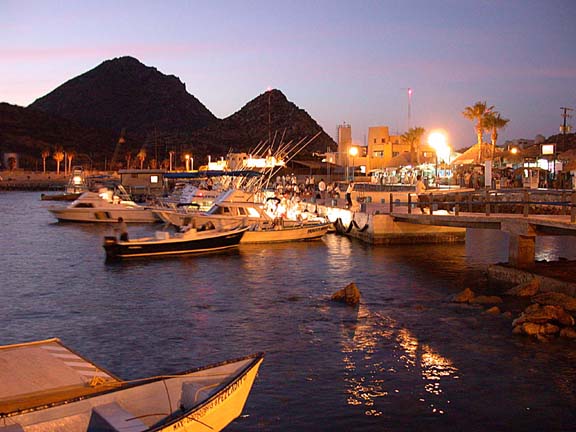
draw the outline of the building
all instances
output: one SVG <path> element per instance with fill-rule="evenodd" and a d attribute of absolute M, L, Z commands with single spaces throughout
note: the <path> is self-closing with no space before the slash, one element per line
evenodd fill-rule
<path fill-rule="evenodd" d="M 145 169 L 141 170 L 137 169 L 128 169 L 124 170 L 119 170 L 120 182 L 131 195 L 137 198 L 152 195 L 160 195 L 164 189 L 164 176 L 165 170 L 157 169 Z"/>

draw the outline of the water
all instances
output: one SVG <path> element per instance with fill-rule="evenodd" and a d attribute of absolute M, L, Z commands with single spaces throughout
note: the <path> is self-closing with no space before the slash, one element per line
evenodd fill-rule
<path fill-rule="evenodd" d="M 576 430 L 576 349 L 573 341 L 560 340 L 544 344 L 511 334 L 510 319 L 482 314 L 482 309 L 448 303 L 444 299 L 466 287 L 485 288 L 485 265 L 507 260 L 507 236 L 497 231 L 469 231 L 466 244 L 382 247 L 372 247 L 344 237 L 330 235 L 320 242 L 295 244 L 246 246 L 229 253 L 182 258 L 141 260 L 114 264 L 105 263 L 101 240 L 111 229 L 105 226 L 55 223 L 37 193 L 0 193 L 0 242 L 3 260 L 0 269 L 0 345 L 57 336 L 74 349 L 125 379 L 172 372 L 264 350 L 267 355 L 242 416 L 227 428 L 231 431 L 337 430 L 394 431 Z M 538 238 L 537 258 L 576 257 L 576 246 L 573 238 Z M 362 305 L 357 309 L 330 302 L 330 295 L 353 280 L 362 292 Z M 158 228 L 149 226 L 130 226 L 129 231 L 134 237 Z"/>

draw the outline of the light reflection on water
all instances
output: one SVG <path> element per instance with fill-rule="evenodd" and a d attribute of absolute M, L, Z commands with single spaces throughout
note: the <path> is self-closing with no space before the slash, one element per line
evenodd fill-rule
<path fill-rule="evenodd" d="M 172 372 L 262 350 L 267 355 L 242 417 L 227 429 L 232 431 L 335 430 L 391 431 L 410 430 L 565 430 L 576 421 L 576 353 L 571 342 L 561 341 L 543 346 L 511 335 L 509 319 L 483 315 L 479 309 L 446 303 L 444 298 L 467 287 L 484 288 L 486 264 L 507 260 L 507 235 L 495 231 L 469 230 L 466 244 L 416 246 L 374 247 L 331 234 L 319 242 L 277 245 L 244 245 L 238 251 L 200 257 L 137 261 L 112 265 L 105 263 L 101 242 L 109 227 L 55 223 L 36 193 L 0 193 L 0 241 L 2 260 L 0 267 L 0 343 L 5 344 L 56 336 L 88 357 L 126 379 Z M 555 259 L 559 256 L 576 259 L 574 239 L 538 238 L 537 253 Z M 354 281 L 362 293 L 361 306 L 355 309 L 329 302 L 330 294 Z M 129 232 L 136 236 L 158 228 L 132 225 Z"/>

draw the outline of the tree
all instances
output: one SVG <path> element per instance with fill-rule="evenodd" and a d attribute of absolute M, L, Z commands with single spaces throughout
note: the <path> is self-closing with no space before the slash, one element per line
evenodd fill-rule
<path fill-rule="evenodd" d="M 129 169 L 130 169 L 132 157 L 132 155 L 130 151 L 127 151 L 124 157 L 126 161 L 126 168 Z"/>
<path fill-rule="evenodd" d="M 73 150 L 71 150 L 66 153 L 66 157 L 68 161 L 68 172 L 71 173 L 72 173 L 72 162 L 75 157 L 76 157 L 76 152 Z"/>
<path fill-rule="evenodd" d="M 416 160 L 416 165 L 420 165 L 420 152 L 419 148 L 421 139 L 425 132 L 425 129 L 421 127 L 415 127 L 408 130 L 408 131 L 401 135 L 401 139 L 406 143 L 410 145 L 411 162 L 413 165 Z"/>
<path fill-rule="evenodd" d="M 475 128 L 477 135 L 477 144 L 482 145 L 485 126 L 485 119 L 488 113 L 493 110 L 494 106 L 490 106 L 488 107 L 486 101 L 482 102 L 477 102 L 472 106 L 466 107 L 462 114 L 468 119 L 476 122 Z"/>
<path fill-rule="evenodd" d="M 62 147 L 57 146 L 52 156 L 52 158 L 56 161 L 57 165 L 57 175 L 59 175 L 60 171 L 60 164 L 64 159 L 64 152 L 62 148 Z"/>
<path fill-rule="evenodd" d="M 143 169 L 143 165 L 147 155 L 145 149 L 141 149 L 136 156 L 140 163 L 140 167 L 141 171 Z"/>
<path fill-rule="evenodd" d="M 500 113 L 494 111 L 489 113 L 485 116 L 484 123 L 485 127 L 490 131 L 491 137 L 491 158 L 494 159 L 495 152 L 496 142 L 498 138 L 498 130 L 503 128 L 509 123 L 509 119 L 502 118 Z"/>
<path fill-rule="evenodd" d="M 45 175 L 46 171 L 46 159 L 50 156 L 50 152 L 48 149 L 44 149 L 41 154 L 43 165 L 43 172 Z"/>

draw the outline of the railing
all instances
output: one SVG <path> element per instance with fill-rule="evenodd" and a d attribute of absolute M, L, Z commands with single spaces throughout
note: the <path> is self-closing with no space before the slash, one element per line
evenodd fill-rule
<path fill-rule="evenodd" d="M 436 210 L 441 208 L 452 211 L 457 217 L 461 211 L 483 213 L 487 216 L 505 213 L 522 214 L 525 218 L 532 214 L 551 214 L 570 215 L 571 224 L 576 222 L 576 191 L 530 191 L 526 190 L 503 193 L 497 190 L 484 190 L 486 191 L 463 192 L 452 192 L 440 194 L 429 193 L 418 196 L 416 201 L 413 201 L 414 193 L 408 193 L 408 203 L 394 202 L 392 192 L 390 196 L 389 207 L 392 214 L 395 206 L 407 205 L 410 215 L 414 206 Z M 558 200 L 550 200 L 557 195 Z M 559 209 L 552 212 L 550 208 Z"/>

